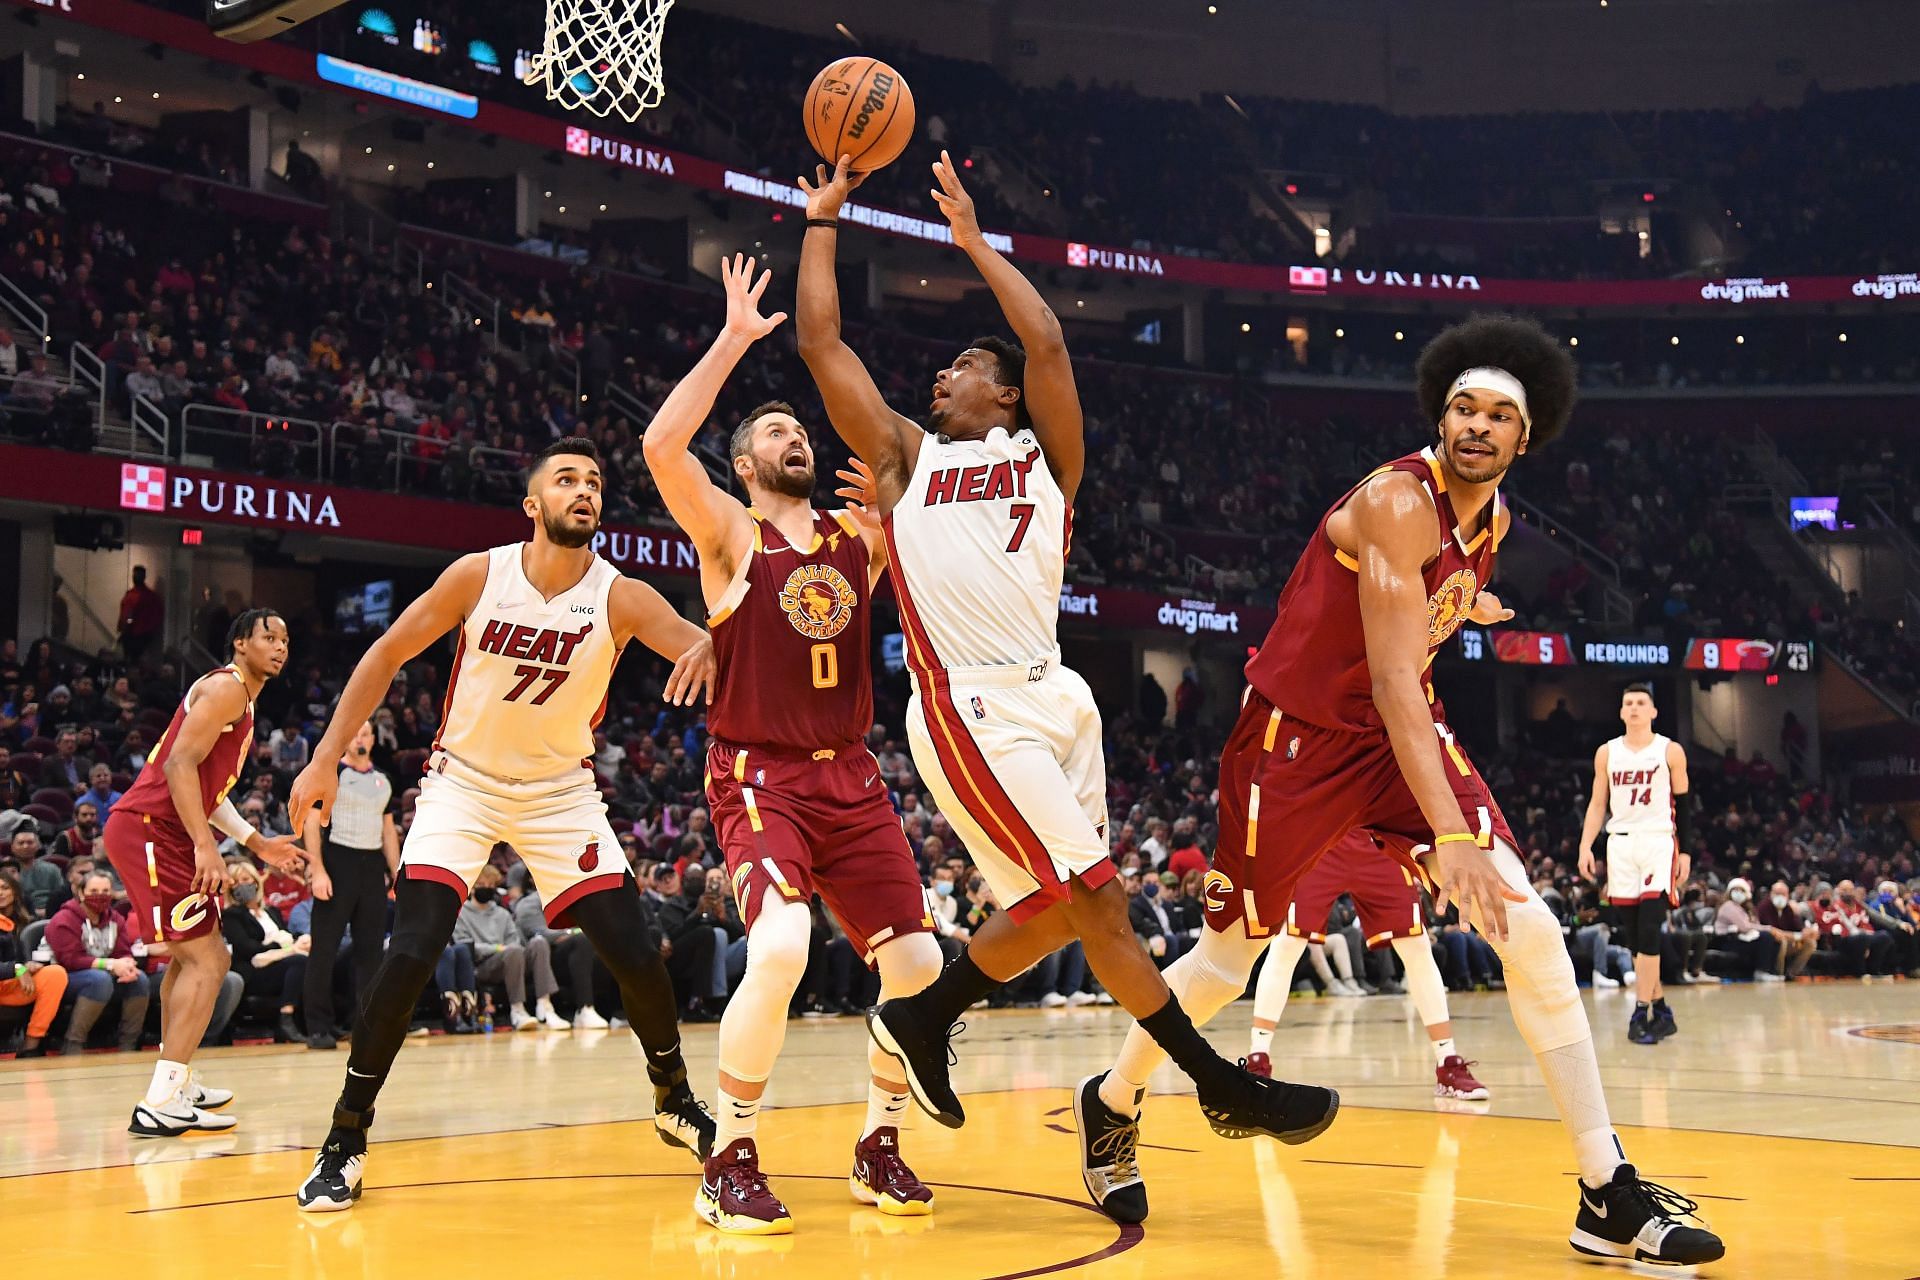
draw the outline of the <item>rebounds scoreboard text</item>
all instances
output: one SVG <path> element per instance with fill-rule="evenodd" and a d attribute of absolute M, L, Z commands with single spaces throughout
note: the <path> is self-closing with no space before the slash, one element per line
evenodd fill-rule
<path fill-rule="evenodd" d="M 1569 633 L 1464 627 L 1458 632 L 1458 657 L 1468 661 L 1537 666 L 1678 669 L 1700 672 L 1750 673 L 1811 672 L 1814 648 L 1812 641 L 1730 637 L 1694 637 L 1679 645 L 1657 640 L 1622 639 L 1577 641 Z"/>

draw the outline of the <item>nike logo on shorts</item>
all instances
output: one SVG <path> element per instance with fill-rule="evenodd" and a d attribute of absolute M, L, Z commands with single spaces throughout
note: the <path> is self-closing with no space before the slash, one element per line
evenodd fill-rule
<path fill-rule="evenodd" d="M 869 777 L 863 784 L 863 789 L 872 785 L 877 778 L 877 774 L 876 774 Z"/>

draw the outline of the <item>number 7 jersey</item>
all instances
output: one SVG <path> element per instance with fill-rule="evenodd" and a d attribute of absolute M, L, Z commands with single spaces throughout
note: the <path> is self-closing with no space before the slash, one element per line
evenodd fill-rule
<path fill-rule="evenodd" d="M 1033 664 L 1058 660 L 1059 597 L 1071 532 L 1071 512 L 1031 430 L 1009 435 L 997 426 L 980 440 L 955 440 L 931 433 L 923 440 L 912 476 L 886 523 L 891 563 L 907 636 L 908 657 L 916 671 Z"/>
<path fill-rule="evenodd" d="M 708 619 L 718 668 L 717 690 L 707 719 L 712 737 L 732 747 L 761 747 L 802 754 L 840 750 L 862 742 L 874 722 L 870 649 L 869 552 L 854 521 L 843 511 L 814 510 L 812 545 L 796 546 L 757 510 L 749 510 L 754 526 L 753 544 Z"/>

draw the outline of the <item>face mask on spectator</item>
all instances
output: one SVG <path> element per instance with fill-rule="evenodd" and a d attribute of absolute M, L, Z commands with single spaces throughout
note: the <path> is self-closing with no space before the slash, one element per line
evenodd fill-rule
<path fill-rule="evenodd" d="M 1776 910 L 1785 910 L 1789 903 L 1789 899 L 1788 895 L 1776 893 L 1770 896 L 1773 905 Z"/>
<path fill-rule="evenodd" d="M 942 880 L 934 883 L 934 890 L 937 896 L 942 897 L 950 897 L 953 892 L 953 885 L 951 881 Z"/>
<path fill-rule="evenodd" d="M 1728 898 L 1735 903 L 1745 903 L 1748 899 L 1748 893 L 1743 889 L 1736 888 L 1729 891 Z"/>
<path fill-rule="evenodd" d="M 1150 898 L 1157 897 L 1160 891 L 1160 886 L 1158 882 L 1153 880 L 1148 880 L 1143 885 L 1141 891 L 1143 895 Z"/>
<path fill-rule="evenodd" d="M 477 887 L 472 890 L 472 896 L 475 901 L 484 905 L 493 902 L 497 891 L 494 887 Z"/>
<path fill-rule="evenodd" d="M 85 907 L 93 914 L 104 914 L 110 910 L 112 902 L 111 894 L 87 894 L 84 898 Z"/>
<path fill-rule="evenodd" d="M 241 905 L 246 906 L 254 902 L 258 896 L 258 886 L 251 883 L 244 883 L 234 887 L 232 896 L 235 902 Z"/>

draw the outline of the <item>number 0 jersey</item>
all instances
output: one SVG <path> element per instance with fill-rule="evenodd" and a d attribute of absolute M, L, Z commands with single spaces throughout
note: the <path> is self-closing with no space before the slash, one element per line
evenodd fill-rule
<path fill-rule="evenodd" d="M 869 552 L 854 521 L 844 511 L 813 510 L 813 545 L 804 548 L 792 545 L 772 522 L 753 510 L 754 542 L 708 619 L 718 667 L 718 687 L 707 719 L 712 737 L 733 747 L 764 747 L 799 753 L 841 749 L 862 741 L 874 722 L 870 655 Z"/>
<path fill-rule="evenodd" d="M 620 571 L 597 554 L 579 583 L 548 601 L 527 579 L 522 565 L 523 543 L 490 549 L 486 581 L 479 600 L 461 627 L 434 750 L 445 751 L 472 768 L 508 781 L 539 781 L 580 769 L 594 753 L 593 732 L 605 710 L 609 682 L 619 656 L 609 616 L 609 596 Z"/>
<path fill-rule="evenodd" d="M 891 565 L 906 634 L 907 656 L 917 674 L 943 668 L 1037 664 L 1057 660 L 1059 599 L 1070 535 L 1070 510 L 1031 430 L 1011 435 L 996 427 L 983 439 L 959 441 L 931 434 L 924 438 L 912 476 L 887 521 Z"/>
<path fill-rule="evenodd" d="M 1636 751 L 1627 745 L 1624 735 L 1610 740 L 1606 746 L 1610 799 L 1606 831 L 1611 835 L 1638 834 L 1658 834 L 1671 837 L 1675 830 L 1670 771 L 1667 758 L 1668 737 L 1656 733 L 1648 745 Z"/>

